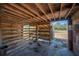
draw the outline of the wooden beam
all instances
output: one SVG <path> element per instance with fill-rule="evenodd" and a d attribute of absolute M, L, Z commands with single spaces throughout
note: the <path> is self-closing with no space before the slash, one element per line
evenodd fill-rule
<path fill-rule="evenodd" d="M 48 3 L 49 8 L 54 19 L 55 21 L 55 16 L 54 11 L 53 11 L 50 3 Z"/>
<path fill-rule="evenodd" d="M 35 21 L 31 20 L 35 18 L 26 19 L 28 18 L 22 17 L 22 16 L 10 11 L 5 10 L 4 9 L 5 13 L 9 14 L 8 13 L 16 16 L 20 18 L 26 20 L 22 22 L 28 21 L 26 22 L 30 23 L 28 22 L 33 23 L 37 21 Z"/>
<path fill-rule="evenodd" d="M 16 13 L 17 15 L 19 11 L 13 10 L 11 7 L 10 10 Z M 28 16 L 30 19 L 31 22 L 32 20 L 32 18 Z M 27 17 L 26 16 L 21 14 L 21 16 Z M 36 22 L 37 21 L 34 17 L 34 21 Z M 7 7 L 8 7 L 8 6 L 7 5 Z M 38 21 L 39 21 L 39 20 L 38 19 Z"/>
<path fill-rule="evenodd" d="M 73 9 L 76 4 L 77 3 L 73 3 L 73 4 L 69 11 L 65 17 L 65 20 L 67 18 Z"/>
<path fill-rule="evenodd" d="M 0 23 L 0 47 L 2 47 L 2 36 L 1 25 L 1 21 Z"/>
<path fill-rule="evenodd" d="M 63 5 L 61 2 L 60 6 L 59 17 L 60 20 L 61 18 L 61 13 Z"/>
<path fill-rule="evenodd" d="M 49 21 L 49 16 L 47 15 L 43 9 L 40 4 L 37 3 L 35 4 L 41 11 L 47 18 Z"/>
<path fill-rule="evenodd" d="M 20 15 L 20 14 L 13 12 L 9 10 L 3 9 L 3 10 L 5 13 L 14 15 L 20 18 L 29 20 L 30 21 L 29 19 L 25 18 L 25 17 Z"/>
<path fill-rule="evenodd" d="M 29 18 L 29 19 L 24 16 L 21 15 L 11 10 L 3 9 L 3 11 L 4 11 L 11 14 L 15 15 L 21 18 L 25 19 L 29 21 L 32 21 L 32 18 Z M 35 20 L 34 22 L 36 22 Z"/>
<path fill-rule="evenodd" d="M 39 19 L 44 19 L 42 20 L 46 21 L 46 19 L 40 15 L 34 10 L 29 7 L 28 5 L 22 4 L 20 4 L 35 14 L 39 17 L 41 18 Z"/>
<path fill-rule="evenodd" d="M 31 16 L 29 16 L 17 10 L 12 8 L 11 6 L 5 5 L 4 8 L 12 11 L 23 16 L 31 18 Z"/>
<path fill-rule="evenodd" d="M 29 26 L 28 30 L 29 28 L 29 41 L 30 39 L 30 23 Z"/>
<path fill-rule="evenodd" d="M 24 14 L 28 15 L 26 14 L 28 14 L 34 17 L 35 18 L 37 18 L 33 20 L 35 21 L 39 21 L 36 19 L 40 19 L 33 14 L 20 6 L 16 4 L 9 4 L 11 5 L 24 12 Z"/>
<path fill-rule="evenodd" d="M 13 12 L 9 10 L 3 9 L 3 11 L 4 11 L 17 16 L 24 19 L 28 20 L 28 19 L 21 15 L 17 13 Z"/>
<path fill-rule="evenodd" d="M 61 15 L 63 17 L 64 17 L 66 13 L 69 9 L 64 9 L 66 10 L 62 10 Z M 55 16 L 56 19 L 58 16 L 58 12 L 59 14 L 58 10 L 55 14 L 54 12 Z M 47 14 L 51 17 L 52 17 L 52 14 L 51 13 Z M 41 23 L 39 22 L 37 23 L 42 24 L 42 21 Z M 42 17 L 44 17 L 43 15 Z M 44 24 L 46 24 L 45 22 Z"/>
<path fill-rule="evenodd" d="M 37 23 L 36 28 L 36 43 L 38 39 L 38 28 L 39 28 Z"/>
<path fill-rule="evenodd" d="M 28 20 L 29 21 L 32 20 L 32 18 L 28 19 L 25 17 L 25 15 L 24 16 L 15 12 L 15 11 L 12 11 L 13 10 L 5 9 L 6 10 L 6 12 L 12 13 L 13 14 L 21 18 L 22 17 L 24 19 Z M 49 16 L 52 17 L 52 15 L 50 13 L 48 14 Z M 43 16 L 40 15 L 41 17 L 45 18 L 44 14 Z M 37 23 L 39 23 L 40 24 L 41 22 L 38 21 Z M 35 21 L 33 21 L 33 24 Z M 31 21 L 32 24 L 32 21 Z M 63 16 L 63 15 L 61 14 Z M 9 6 L 10 7 L 10 6 Z M 14 9 L 15 9 L 15 8 Z M 55 14 L 55 13 L 54 13 Z M 34 19 L 34 18 L 33 18 Z M 43 22 L 42 22 L 43 23 Z"/>
<path fill-rule="evenodd" d="M 27 20 L 21 17 L 18 17 L 19 16 L 13 15 L 14 14 L 6 13 L 5 11 L 4 15 L 8 16 L 8 18 L 10 18 L 9 20 L 14 21 L 15 23 L 23 22 L 23 21 L 27 23 L 30 23 Z M 4 18 L 5 20 L 6 18 Z M 10 19 L 13 18 L 13 19 Z M 14 20 L 13 20 L 14 19 Z M 17 19 L 17 20 L 16 20 Z"/>
<path fill-rule="evenodd" d="M 21 4 L 23 7 L 27 8 L 29 10 L 38 16 L 38 17 L 35 17 L 35 18 L 38 18 L 39 20 L 38 21 L 40 20 L 41 22 L 42 20 L 39 19 L 42 19 L 42 17 L 35 11 L 25 4 Z M 39 18 L 40 17 L 40 18 Z"/>

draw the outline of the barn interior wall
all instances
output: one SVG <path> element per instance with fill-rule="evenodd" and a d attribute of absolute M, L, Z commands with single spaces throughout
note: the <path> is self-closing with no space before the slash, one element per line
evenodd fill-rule
<path fill-rule="evenodd" d="M 75 28 L 76 23 L 77 24 L 79 24 L 79 11 L 78 11 L 72 16 L 73 24 L 73 45 L 74 53 L 77 55 L 79 55 L 79 27 L 77 31 Z M 78 25 L 78 26 L 79 26 L 79 25 Z"/>
<path fill-rule="evenodd" d="M 47 24 L 39 26 L 41 25 L 39 25 L 37 26 L 38 28 L 38 29 L 36 27 L 36 26 L 37 25 L 27 27 L 25 28 L 23 28 L 24 25 L 16 23 L 12 23 L 2 22 L 0 24 L 0 44 L 1 46 L 6 45 L 9 47 L 6 48 L 7 54 L 7 55 L 11 55 L 14 50 L 16 54 L 17 50 L 22 50 L 19 48 L 25 48 L 25 44 L 28 39 L 32 40 L 37 39 L 37 36 L 39 40 L 39 38 L 42 39 L 50 39 L 49 29 L 49 25 Z M 37 32 L 36 30 L 36 29 L 37 29 Z M 23 31 L 23 29 L 24 29 L 24 30 Z M 25 30 L 26 30 L 26 31 L 25 32 Z M 28 30 L 28 31 L 27 32 L 27 30 Z M 38 32 L 38 35 L 37 34 Z M 24 36 L 23 37 L 23 35 L 24 35 Z M 30 36 L 27 36 L 28 35 Z M 1 44 L 2 44 L 3 45 L 1 45 Z"/>
<path fill-rule="evenodd" d="M 17 24 L 13 23 L 14 24 L 10 23 L 5 23 L 1 22 L 0 25 L 0 30 L 1 34 L 0 32 L 1 36 L 0 34 L 1 37 L 0 37 L 2 45 L 3 46 L 7 45 L 9 47 L 6 48 L 7 54 L 8 54 L 16 48 L 20 47 L 20 43 L 23 41 L 22 36 L 22 28 L 21 24 Z M 4 49 L 3 48 L 3 50 L 4 50 Z"/>
<path fill-rule="evenodd" d="M 39 25 L 38 28 L 38 34 L 40 39 L 50 40 L 50 24 L 45 24 L 43 25 Z"/>

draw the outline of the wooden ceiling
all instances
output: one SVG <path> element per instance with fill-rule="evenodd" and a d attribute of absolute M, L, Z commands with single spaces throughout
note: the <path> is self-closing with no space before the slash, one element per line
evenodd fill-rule
<path fill-rule="evenodd" d="M 72 14 L 76 12 L 78 9 L 79 11 L 79 4 L 74 4 L 76 3 L 70 4 L 66 3 L 68 4 L 64 3 L 7 3 L 5 4 L 0 4 L 0 7 L 2 14 L 0 15 L 2 20 L 3 21 L 7 22 L 5 21 L 9 22 L 7 21 L 14 22 L 18 23 L 16 22 L 23 23 L 37 24 L 41 24 L 48 23 L 52 20 L 54 20 L 58 18 L 61 19 L 63 16 L 63 18 L 67 18 L 68 16 L 72 16 Z"/>

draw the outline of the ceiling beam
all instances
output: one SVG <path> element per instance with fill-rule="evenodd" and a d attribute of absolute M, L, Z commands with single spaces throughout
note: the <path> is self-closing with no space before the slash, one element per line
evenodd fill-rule
<path fill-rule="evenodd" d="M 21 15 L 19 15 L 19 14 L 6 9 L 3 9 L 4 12 L 7 13 L 11 14 L 23 19 L 28 21 L 29 22 L 35 22 L 37 21 L 33 21 L 31 17 L 30 19 L 24 17 Z M 34 18 L 33 17 L 33 19 L 34 19 Z"/>
<path fill-rule="evenodd" d="M 40 4 L 36 3 L 35 5 L 39 8 L 42 13 L 46 16 L 47 20 L 49 20 L 49 16 L 47 15 L 43 9 Z"/>
<path fill-rule="evenodd" d="M 31 18 L 30 17 L 30 16 L 27 15 L 20 12 L 16 10 L 11 7 L 10 7 L 7 5 L 5 5 L 4 8 L 12 11 L 18 14 L 23 16 Z"/>
<path fill-rule="evenodd" d="M 62 10 L 61 15 L 63 18 L 67 12 L 69 9 L 70 8 Z M 55 14 L 55 18 L 58 18 L 59 17 L 58 13 L 60 12 L 58 11 L 53 14 Z M 50 16 L 52 19 L 52 14 L 50 13 L 46 15 Z M 44 17 L 45 17 L 45 15 L 41 16 Z"/>
<path fill-rule="evenodd" d="M 27 19 L 29 18 L 26 18 L 23 16 L 19 14 L 9 10 L 5 9 L 2 10 L 6 13 L 12 14 L 16 16 L 21 18 L 29 20 Z"/>
<path fill-rule="evenodd" d="M 6 17 L 7 17 L 8 14 L 8 19 L 16 22 L 19 21 L 19 22 L 23 22 L 23 21 L 27 23 L 29 23 L 31 22 L 23 18 L 18 16 L 11 13 L 6 12 L 2 15 Z M 10 19 L 13 17 L 14 20 Z M 3 19 L 7 19 L 5 18 L 3 17 Z M 15 19 L 16 19 L 16 20 L 15 21 Z"/>
<path fill-rule="evenodd" d="M 4 16 L 7 17 L 8 17 L 7 20 L 8 20 L 12 21 L 16 23 L 22 21 L 23 19 L 13 15 L 8 13 L 4 13 Z M 5 19 L 4 17 L 2 18 L 6 20 L 6 18 Z M 14 20 L 12 20 L 13 17 Z M 17 19 L 19 20 L 16 20 Z M 25 22 L 26 22 L 26 21 L 25 20 Z"/>
<path fill-rule="evenodd" d="M 61 13 L 64 5 L 63 4 L 62 2 L 60 5 L 59 17 L 60 20 L 61 18 Z"/>
<path fill-rule="evenodd" d="M 6 11 L 16 15 L 20 15 L 19 16 L 24 18 L 25 16 L 25 19 L 28 19 L 26 16 L 15 10 L 14 10 L 11 8 L 7 6 L 3 7 L 5 8 L 4 11 Z"/>
<path fill-rule="evenodd" d="M 4 8 L 3 9 L 4 9 L 4 11 L 8 12 L 9 13 L 15 15 L 18 17 L 23 19 L 26 20 L 31 23 L 33 22 L 33 23 L 39 23 L 40 24 L 43 23 L 43 22 L 35 21 L 31 19 L 36 19 L 35 17 L 33 18 L 33 17 L 29 16 L 30 14 L 28 15 L 29 17 L 28 18 L 26 18 L 27 16 L 26 15 L 27 13 L 22 13 L 22 11 L 20 12 L 20 10 L 16 8 L 13 9 L 12 10 L 13 6 L 12 6 L 12 8 L 11 7 L 10 5 L 4 5 Z M 44 20 L 48 20 L 46 19 L 45 15 L 37 15 L 37 14 L 40 14 L 38 12 L 35 12 L 35 10 L 34 9 L 31 9 L 31 7 L 29 7 L 29 5 L 28 5 L 28 9 L 27 6 L 25 6 L 26 7 L 25 10 L 27 10 L 28 11 L 35 15 L 36 14 L 37 16 L 36 17 L 44 21 L 44 23 L 46 22 Z M 52 18 L 53 15 L 52 15 L 52 13 L 49 13 L 49 14 L 45 14 L 51 17 L 50 18 Z M 52 9 L 52 3 L 50 7 L 51 7 L 51 9 L 50 10 L 52 10 L 51 12 L 53 12 L 53 9 Z M 64 14 L 62 14 L 63 11 L 61 11 L 61 16 L 63 16 Z M 54 15 L 57 15 L 58 18 L 58 15 L 57 14 L 58 14 L 58 12 L 57 13 L 54 13 Z M 8 8 L 5 7 L 5 6 L 8 6 Z M 40 18 L 43 17 L 42 19 Z M 66 14 L 66 12 L 64 12 Z M 45 19 L 43 20 L 43 18 Z M 42 7 L 42 5 L 41 6 Z M 23 8 L 23 7 L 21 6 Z M 14 11 L 14 10 L 16 10 Z M 32 11 L 34 11 L 32 12 Z M 10 8 L 11 8 L 11 9 Z M 18 12 L 17 11 L 18 11 Z M 31 17 L 31 18 L 30 17 Z M 55 18 L 55 17 L 54 17 Z"/>
<path fill-rule="evenodd" d="M 34 23 L 38 21 L 33 21 L 31 17 L 31 19 L 28 19 L 17 14 L 13 12 L 9 11 L 8 11 L 5 9 L 4 8 L 5 13 L 9 14 L 14 15 L 28 22 L 29 23 Z M 24 22 L 23 20 L 22 22 Z M 39 23 L 41 23 L 40 21 Z M 34 18 L 33 17 L 33 19 L 34 19 Z"/>
<path fill-rule="evenodd" d="M 33 20 L 35 21 L 39 21 L 37 19 L 39 19 L 39 18 L 35 16 L 35 15 L 30 12 L 26 10 L 20 6 L 16 4 L 9 4 L 11 5 L 18 9 L 19 9 L 19 10 L 24 12 L 24 14 L 28 16 L 27 14 L 32 15 L 30 16 L 34 16 L 32 17 L 31 18 L 35 17 L 33 18 L 37 18 Z"/>
<path fill-rule="evenodd" d="M 26 20 L 28 20 L 28 22 L 37 22 L 35 21 L 31 20 L 36 18 L 32 18 L 28 19 L 17 13 L 10 11 L 12 10 L 3 9 L 3 11 L 8 13 L 11 14 L 12 14 L 18 17 L 22 18 Z"/>
<path fill-rule="evenodd" d="M 31 9 L 28 5 L 22 4 L 20 4 L 35 14 L 39 17 L 41 18 L 39 19 L 43 19 L 45 21 L 47 20 L 43 17 L 41 17 L 42 16 L 38 14 L 35 10 Z"/>
<path fill-rule="evenodd" d="M 27 20 L 32 21 L 32 17 L 29 16 L 28 15 L 26 16 L 26 14 L 24 14 L 6 5 L 4 6 L 5 9 L 4 9 L 6 11 L 7 10 L 9 12 L 17 15 L 19 15 Z M 28 20 L 26 17 L 28 16 L 29 18 Z M 34 22 L 36 22 L 35 20 Z M 8 10 L 7 9 L 8 9 Z M 9 10 L 9 11 L 8 10 Z"/>
<path fill-rule="evenodd" d="M 75 6 L 77 4 L 75 3 L 74 2 L 72 6 L 65 17 L 65 20 L 67 18 Z"/>
<path fill-rule="evenodd" d="M 55 21 L 55 16 L 54 11 L 53 11 L 50 3 L 48 3 L 49 8 L 51 12 L 53 18 Z"/>
<path fill-rule="evenodd" d="M 24 24 L 28 23 L 29 24 L 34 23 L 34 20 L 33 22 L 26 20 L 21 17 L 16 17 L 18 16 L 8 13 L 4 13 L 4 17 L 6 16 L 7 17 L 8 15 L 8 19 L 6 20 L 14 21 L 12 22 L 19 23 L 23 23 L 21 24 L 26 23 Z M 10 18 L 14 18 L 14 20 L 13 20 Z M 4 18 L 2 19 L 7 19 L 6 18 Z M 35 23 L 36 23 L 37 22 L 35 22 Z"/>

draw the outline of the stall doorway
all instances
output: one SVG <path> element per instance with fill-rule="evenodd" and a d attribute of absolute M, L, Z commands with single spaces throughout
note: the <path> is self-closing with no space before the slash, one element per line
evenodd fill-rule
<path fill-rule="evenodd" d="M 58 46 L 59 44 L 65 47 L 68 47 L 68 20 L 61 20 L 59 21 L 55 21 L 51 22 L 51 28 L 52 26 L 51 32 L 52 30 L 52 36 L 51 43 L 56 42 L 57 42 Z"/>

